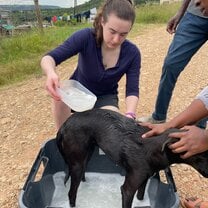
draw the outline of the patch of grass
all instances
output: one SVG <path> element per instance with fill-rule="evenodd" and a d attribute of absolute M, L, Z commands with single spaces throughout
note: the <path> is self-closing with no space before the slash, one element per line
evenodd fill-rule
<path fill-rule="evenodd" d="M 44 34 L 41 34 L 38 30 L 34 30 L 30 32 L 21 34 L 22 35 L 11 37 L 13 38 L 5 38 L 1 40 L 0 45 L 0 63 L 3 64 L 9 63 L 10 61 L 23 59 L 28 58 L 33 58 L 35 54 L 36 55 L 48 50 L 49 48 L 53 48 L 59 44 L 64 40 L 72 33 L 80 28 L 81 26 L 77 27 L 66 27 L 54 28 L 50 28 L 46 29 Z"/>
<path fill-rule="evenodd" d="M 26 79 L 30 75 L 37 74 L 41 74 L 42 72 L 40 68 L 40 59 L 46 52 L 55 47 L 61 43 L 74 32 L 83 27 L 86 27 L 86 25 L 78 25 L 74 26 L 68 27 L 63 27 L 47 28 L 43 34 L 36 30 L 16 36 L 8 38 L 1 39 L 0 44 L 0 86 L 11 84 Z"/>
<path fill-rule="evenodd" d="M 181 4 L 181 2 L 176 2 L 178 3 L 164 4 L 160 5 L 156 4 L 149 4 L 138 6 L 137 7 L 137 14 L 136 21 L 137 23 L 150 24 L 156 24 L 167 23 L 170 18 L 175 15 Z"/>
<path fill-rule="evenodd" d="M 0 68 L 0 86 L 2 86 L 15 83 L 23 80 L 28 78 L 31 75 L 40 74 L 41 71 L 40 68 L 39 64 L 37 64 L 38 60 L 36 59 L 28 59 L 27 57 L 27 59 L 11 61 L 9 63 L 1 65 Z"/>

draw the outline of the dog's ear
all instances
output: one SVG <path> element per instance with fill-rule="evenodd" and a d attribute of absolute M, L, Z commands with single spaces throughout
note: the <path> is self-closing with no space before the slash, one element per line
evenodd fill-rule
<path fill-rule="evenodd" d="M 169 145 L 174 143 L 180 140 L 178 139 L 180 138 L 176 138 L 168 137 L 166 141 L 164 142 L 162 146 L 162 150 L 160 151 L 164 152 L 165 148 L 169 146 Z"/>

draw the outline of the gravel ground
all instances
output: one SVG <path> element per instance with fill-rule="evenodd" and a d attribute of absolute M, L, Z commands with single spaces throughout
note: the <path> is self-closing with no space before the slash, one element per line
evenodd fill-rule
<path fill-rule="evenodd" d="M 0 136 L 0 156 L 1 160 L 0 173 L 0 208 L 14 208 L 18 207 L 18 201 L 19 193 L 24 184 L 29 171 L 43 142 L 54 137 L 56 133 L 54 127 L 54 122 L 51 113 L 50 98 L 44 89 L 45 76 L 40 76 L 12 86 L 6 87 L 0 89 Z M 137 116 L 144 116 L 148 115 L 152 112 L 157 93 L 162 64 L 172 37 L 165 30 L 165 26 L 152 26 L 147 28 L 135 38 L 131 38 L 140 48 L 142 55 L 142 65 L 140 85 L 140 98 Z M 207 55 L 208 47 L 206 43 L 193 58 L 179 78 L 174 93 L 170 106 L 167 119 L 171 118 L 183 110 L 203 87 L 207 85 L 207 72 L 208 60 Z M 179 195 L 182 197 L 191 196 L 198 196 L 204 199 L 208 200 L 207 189 L 208 191 L 208 181 L 190 167 L 185 165 L 174 165 L 172 169 Z M 72 71 L 76 64 L 76 58 L 62 64 L 58 69 L 61 79 L 66 79 Z M 120 80 L 120 87 L 119 91 L 121 112 L 124 112 L 124 97 L 125 79 Z"/>

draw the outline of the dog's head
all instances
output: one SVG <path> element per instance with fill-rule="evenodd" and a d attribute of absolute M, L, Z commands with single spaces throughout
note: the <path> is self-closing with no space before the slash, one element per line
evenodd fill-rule
<path fill-rule="evenodd" d="M 185 152 L 178 154 L 172 152 L 168 147 L 170 145 L 180 140 L 177 138 L 169 138 L 163 143 L 162 150 L 162 151 L 167 153 L 168 155 L 168 159 L 170 160 L 171 164 L 176 163 L 183 163 L 187 164 L 191 166 L 195 169 L 203 176 L 207 178 L 208 178 L 208 151 L 194 155 L 186 159 L 182 159 L 180 156 L 185 153 Z"/>

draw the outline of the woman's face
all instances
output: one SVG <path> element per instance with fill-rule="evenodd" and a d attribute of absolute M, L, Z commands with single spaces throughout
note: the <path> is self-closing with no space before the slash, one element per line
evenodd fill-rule
<path fill-rule="evenodd" d="M 121 45 L 126 38 L 131 29 L 132 25 L 132 23 L 131 21 L 123 20 L 117 17 L 116 15 L 112 14 L 108 16 L 107 22 L 102 21 L 101 23 L 103 28 L 103 42 L 106 47 L 111 48 L 111 49 L 116 48 Z"/>

